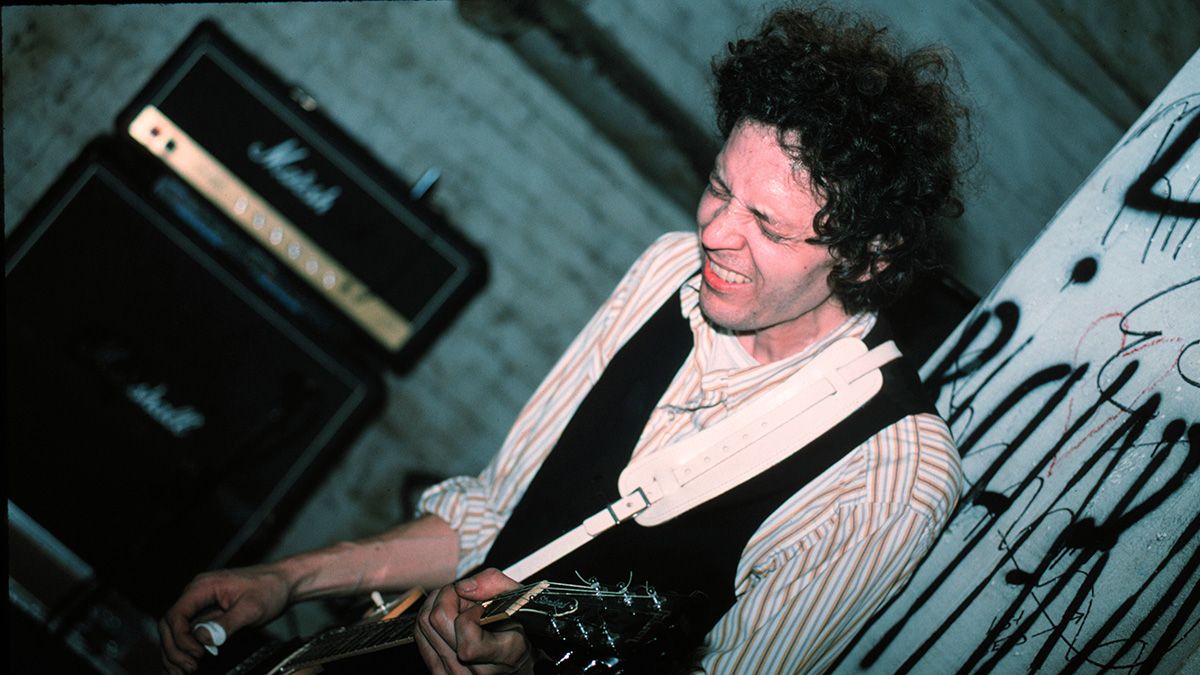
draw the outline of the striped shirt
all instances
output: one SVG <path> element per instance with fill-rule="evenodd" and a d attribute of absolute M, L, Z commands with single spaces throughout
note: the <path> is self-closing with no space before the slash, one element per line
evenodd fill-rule
<path fill-rule="evenodd" d="M 827 669 L 869 617 L 902 587 L 944 526 L 959 497 L 963 482 L 958 456 L 947 426 L 936 414 L 909 415 L 874 435 L 790 498 L 762 523 L 742 552 L 734 582 L 737 601 L 708 634 L 703 667 L 708 673 L 769 673 L 820 672 Z M 763 365 L 752 358 L 735 337 L 711 327 L 699 310 L 699 250 L 695 233 L 665 234 L 638 258 L 608 300 L 582 330 L 521 411 L 498 454 L 478 477 L 454 477 L 427 490 L 419 508 L 446 520 L 460 537 L 459 575 L 481 564 L 505 522 L 575 411 L 617 351 L 673 293 L 678 293 L 696 344 L 656 406 L 633 451 L 634 458 L 650 454 L 710 426 L 763 396 L 839 338 L 864 336 L 875 324 L 874 314 L 856 314 L 801 353 Z"/>

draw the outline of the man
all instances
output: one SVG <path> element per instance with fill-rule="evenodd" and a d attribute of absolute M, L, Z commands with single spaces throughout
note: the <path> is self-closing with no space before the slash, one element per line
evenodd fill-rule
<path fill-rule="evenodd" d="M 830 12 L 787 9 L 772 14 L 754 38 L 731 44 L 728 56 L 716 64 L 718 125 L 726 140 L 697 209 L 698 233 L 666 234 L 642 255 L 522 410 L 500 452 L 480 476 L 451 479 L 425 493 L 422 517 L 370 539 L 344 543 L 270 564 L 198 576 L 160 622 L 165 664 L 171 673 L 193 671 L 212 637 L 194 625 L 212 620 L 229 633 L 276 618 L 289 603 L 336 594 L 364 594 L 377 589 L 436 588 L 420 609 L 416 646 L 435 673 L 532 672 L 548 655 L 520 630 L 482 630 L 478 602 L 517 585 L 499 572 L 619 497 L 615 482 L 622 469 L 758 403 L 837 340 L 857 337 L 872 346 L 886 339 L 888 328 L 874 311 L 899 292 L 928 260 L 938 218 L 959 210 L 955 148 L 965 114 L 945 84 L 947 64 L 936 50 L 901 54 L 874 26 Z M 785 460 L 727 492 L 652 528 L 627 521 L 536 572 L 535 577 L 566 581 L 593 579 L 619 584 L 629 578 L 679 592 L 699 591 L 709 601 L 690 618 L 703 642 L 693 665 L 711 673 L 818 672 L 829 667 L 868 618 L 902 586 L 938 535 L 958 499 L 962 478 L 950 432 L 921 395 L 912 367 L 895 362 L 885 367 L 883 390 L 848 418 Z"/>

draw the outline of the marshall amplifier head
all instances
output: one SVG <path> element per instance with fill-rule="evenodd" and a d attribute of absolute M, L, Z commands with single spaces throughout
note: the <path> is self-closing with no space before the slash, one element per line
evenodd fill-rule
<path fill-rule="evenodd" d="M 193 573 L 244 559 L 266 533 L 278 530 L 295 501 L 381 405 L 383 389 L 379 368 L 327 348 L 296 324 L 273 295 L 264 295 L 259 284 L 272 278 L 269 265 L 253 273 L 228 263 L 245 245 L 220 228 L 218 215 L 203 210 L 200 196 L 152 157 L 128 155 L 97 141 L 74 162 L 6 242 L 5 293 L 7 458 L 11 548 L 15 527 L 28 523 L 20 535 L 45 552 L 64 550 L 104 584 L 119 590 L 153 616 L 162 611 Z M 37 561 L 14 561 L 11 570 L 39 568 Z M 37 580 L 15 579 L 33 589 Z"/>
<path fill-rule="evenodd" d="M 405 189 L 370 154 L 317 110 L 311 98 L 288 86 L 225 36 L 212 21 L 201 23 L 119 117 L 116 133 L 154 156 L 247 235 L 300 284 L 296 293 L 345 325 L 335 334 L 350 336 L 396 370 L 402 373 L 486 280 L 486 262 L 480 251 Z"/>

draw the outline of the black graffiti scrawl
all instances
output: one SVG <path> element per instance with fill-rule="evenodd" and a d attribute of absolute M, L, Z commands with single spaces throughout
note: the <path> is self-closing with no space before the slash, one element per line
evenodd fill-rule
<path fill-rule="evenodd" d="M 960 444 L 969 485 L 951 524 L 907 588 L 865 630 L 836 672 L 939 673 L 1118 673 L 1183 672 L 1200 664 L 1200 378 L 1200 54 L 1193 58 L 1061 210 L 1028 251 L 925 365 L 921 375 L 940 392 L 938 402 Z"/>

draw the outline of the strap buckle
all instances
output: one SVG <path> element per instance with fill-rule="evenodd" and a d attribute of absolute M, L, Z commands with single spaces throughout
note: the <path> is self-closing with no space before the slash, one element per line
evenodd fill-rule
<path fill-rule="evenodd" d="M 630 493 L 619 500 L 607 506 L 605 510 L 598 512 L 584 521 L 583 526 L 588 535 L 594 537 L 605 530 L 643 512 L 651 506 L 651 502 L 641 487 L 637 487 Z"/>

